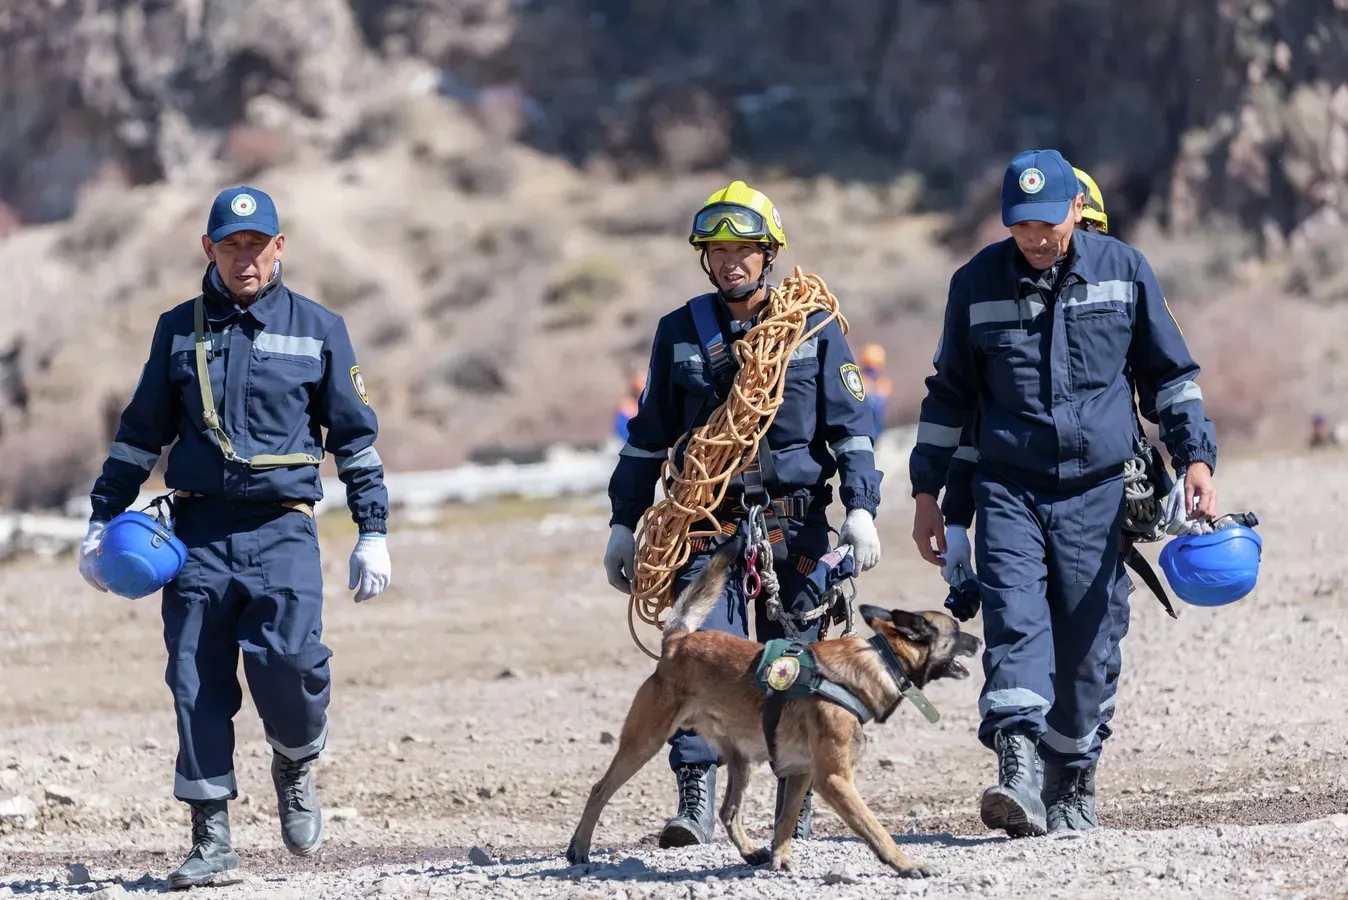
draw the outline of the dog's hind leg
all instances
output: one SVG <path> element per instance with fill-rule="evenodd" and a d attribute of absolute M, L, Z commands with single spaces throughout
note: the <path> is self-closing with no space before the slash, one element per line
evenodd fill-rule
<path fill-rule="evenodd" d="M 783 790 L 782 811 L 779 819 L 775 822 L 771 853 L 772 871 L 786 871 L 790 869 L 791 855 L 791 844 L 805 797 L 812 785 L 813 777 L 811 773 L 787 776 Z"/>
<path fill-rule="evenodd" d="M 752 774 L 751 762 L 743 755 L 732 750 L 726 753 L 727 785 L 719 815 L 722 823 L 731 841 L 744 859 L 752 865 L 759 865 L 769 860 L 769 852 L 764 848 L 755 848 L 743 826 L 741 812 L 743 795 Z"/>
<path fill-rule="evenodd" d="M 615 793 L 653 757 L 674 732 L 679 709 L 677 703 L 666 696 L 665 690 L 652 675 L 639 689 L 633 700 L 623 727 L 617 752 L 603 777 L 593 786 L 580 821 L 569 844 L 566 856 L 571 864 L 587 863 L 594 828 L 603 809 Z"/>
<path fill-rule="evenodd" d="M 848 761 L 830 753 L 831 771 L 820 771 L 820 761 L 816 761 L 816 774 L 815 789 L 853 831 L 865 840 L 880 860 L 905 877 L 922 878 L 937 875 L 936 871 L 920 861 L 912 859 L 901 851 L 886 828 L 879 822 L 856 790 Z"/>

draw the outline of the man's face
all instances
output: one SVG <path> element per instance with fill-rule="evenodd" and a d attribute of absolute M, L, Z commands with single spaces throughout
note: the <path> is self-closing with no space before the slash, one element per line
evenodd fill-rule
<path fill-rule="evenodd" d="M 726 292 L 744 285 L 757 282 L 762 275 L 766 259 L 764 246 L 751 242 L 714 241 L 707 244 L 708 265 L 719 287 Z"/>
<path fill-rule="evenodd" d="M 203 234 L 203 247 L 209 259 L 214 262 L 225 285 L 234 297 L 240 299 L 253 298 L 270 279 L 275 262 L 282 256 L 286 237 L 282 234 L 270 236 L 254 231 L 240 231 L 230 235 L 217 242 L 212 242 Z"/>
<path fill-rule="evenodd" d="M 1010 226 L 1011 233 L 1018 247 L 1028 262 L 1035 270 L 1049 269 L 1055 261 L 1066 254 L 1076 225 L 1080 221 L 1084 204 L 1084 195 L 1077 194 L 1065 219 L 1057 224 L 1031 221 Z"/>

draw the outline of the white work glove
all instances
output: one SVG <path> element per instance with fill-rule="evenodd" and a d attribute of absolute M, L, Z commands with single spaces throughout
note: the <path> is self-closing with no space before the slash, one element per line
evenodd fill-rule
<path fill-rule="evenodd" d="M 101 592 L 107 592 L 107 588 L 103 585 L 96 572 L 96 552 L 106 526 L 104 522 L 95 520 L 90 522 L 87 534 L 81 545 L 79 553 L 79 570 L 81 575 L 90 586 Z"/>
<path fill-rule="evenodd" d="M 1213 531 L 1211 524 L 1204 519 L 1192 520 L 1188 519 L 1185 504 L 1185 495 L 1186 479 L 1182 474 L 1165 500 L 1164 524 L 1166 533 L 1173 536 L 1192 534 L 1196 535 L 1209 533 Z"/>
<path fill-rule="evenodd" d="M 360 535 L 350 558 L 348 589 L 358 589 L 354 599 L 359 603 L 377 596 L 391 583 L 391 563 L 384 534 L 369 533 Z"/>
<path fill-rule="evenodd" d="M 965 579 L 974 578 L 975 574 L 972 564 L 972 553 L 966 526 L 947 525 L 945 531 L 946 543 L 945 562 L 941 570 L 942 577 L 952 586 L 958 587 Z"/>
<path fill-rule="evenodd" d="M 879 562 L 881 555 L 880 541 L 871 513 L 861 507 L 848 511 L 839 535 L 839 542 L 852 546 L 858 573 L 871 569 Z"/>
<path fill-rule="evenodd" d="M 615 524 L 611 528 L 610 537 L 604 554 L 603 561 L 608 583 L 617 590 L 625 594 L 631 594 L 631 582 L 635 574 L 635 536 L 632 530 L 622 525 Z"/>

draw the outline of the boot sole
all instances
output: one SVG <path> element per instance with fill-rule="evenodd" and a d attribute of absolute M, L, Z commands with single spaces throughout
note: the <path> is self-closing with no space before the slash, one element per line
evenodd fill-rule
<path fill-rule="evenodd" d="M 980 813 L 983 824 L 991 830 L 1004 830 L 1013 838 L 1041 836 L 1046 834 L 1046 817 L 1035 817 L 1008 794 L 990 791 L 983 794 L 980 806 Z"/>
<path fill-rule="evenodd" d="M 673 823 L 665 826 L 659 837 L 659 848 L 667 849 L 701 845 L 705 843 L 699 834 L 691 828 L 680 823 Z"/>
<path fill-rule="evenodd" d="M 238 868 L 221 872 L 212 873 L 206 877 L 193 879 L 170 876 L 167 882 L 168 889 L 174 891 L 186 890 L 196 887 L 206 887 L 227 886 L 241 883 L 244 879 L 242 873 Z"/>

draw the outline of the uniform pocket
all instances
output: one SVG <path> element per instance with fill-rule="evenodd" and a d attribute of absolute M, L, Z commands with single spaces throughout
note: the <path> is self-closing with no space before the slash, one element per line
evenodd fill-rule
<path fill-rule="evenodd" d="M 796 356 L 789 361 L 786 368 L 782 404 L 768 432 L 768 442 L 776 449 L 808 444 L 813 437 L 816 429 L 820 372 L 817 358 Z M 835 377 L 843 377 L 838 372 Z"/>
<path fill-rule="evenodd" d="M 1011 411 L 1031 411 L 1041 405 L 1042 379 L 1041 368 L 1043 335 L 1018 328 L 985 331 L 977 335 L 975 344 L 985 360 L 987 387 L 999 406 Z"/>
<path fill-rule="evenodd" d="M 1111 384 L 1122 374 L 1132 336 L 1132 319 L 1121 304 L 1098 303 L 1069 308 L 1065 322 L 1074 369 L 1072 383 L 1077 389 L 1100 390 Z"/>

